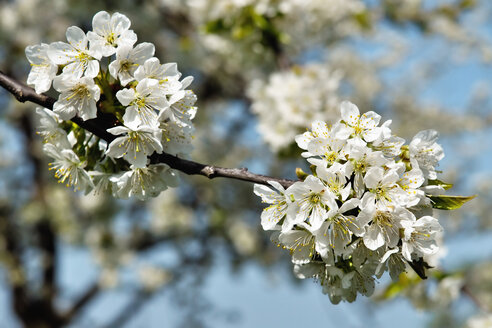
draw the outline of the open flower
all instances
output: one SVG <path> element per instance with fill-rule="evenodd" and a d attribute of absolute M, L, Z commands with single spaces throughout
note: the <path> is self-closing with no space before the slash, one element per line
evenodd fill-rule
<path fill-rule="evenodd" d="M 119 79 L 122 86 L 126 86 L 130 82 L 134 80 L 134 76 L 133 75 L 139 66 L 145 63 L 145 61 L 153 56 L 155 51 L 154 45 L 150 43 L 145 42 L 140 44 L 139 44 L 134 48 L 128 44 L 124 44 L 119 46 L 116 52 L 116 58 L 109 66 L 109 72 L 115 79 Z"/>
<path fill-rule="evenodd" d="M 140 168 L 132 166 L 130 171 L 127 171 L 119 175 L 115 175 L 109 179 L 113 184 L 112 188 L 115 195 L 120 198 L 128 198 L 134 196 L 141 200 L 144 200 L 156 196 L 161 192 L 169 187 L 173 187 L 177 186 L 178 178 L 175 172 L 165 164 L 158 164 Z"/>
<path fill-rule="evenodd" d="M 425 199 L 425 192 L 422 190 L 420 188 L 425 181 L 422 171 L 418 168 L 414 167 L 409 171 L 404 173 L 398 183 L 401 186 L 403 190 L 407 192 L 406 207 L 411 207 L 416 205 L 423 199 Z"/>
<path fill-rule="evenodd" d="M 426 255 L 435 254 L 439 249 L 436 240 L 436 235 L 443 229 L 436 218 L 429 216 L 424 216 L 415 221 L 416 220 L 401 222 L 404 229 L 404 236 L 402 239 L 403 244 L 402 247 L 402 253 L 406 260 L 412 261 L 412 253 L 419 257 Z"/>
<path fill-rule="evenodd" d="M 171 63 L 161 64 L 158 58 L 153 57 L 148 59 L 141 65 L 137 68 L 134 74 L 136 80 L 140 81 L 146 78 L 154 79 L 158 80 L 160 89 L 163 94 L 167 95 L 171 95 L 177 92 L 182 89 L 186 88 L 189 84 L 183 86 L 179 79 L 181 77 L 181 73 L 178 71 L 176 63 Z"/>
<path fill-rule="evenodd" d="M 437 142 L 439 135 L 437 131 L 433 130 L 424 130 L 415 135 L 409 145 L 410 158 L 412 162 L 416 162 L 426 178 L 431 179 L 437 179 L 437 174 L 435 168 L 440 160 L 444 158 L 444 152 L 442 147 Z"/>
<path fill-rule="evenodd" d="M 101 59 L 101 53 L 96 50 L 98 49 L 88 49 L 88 40 L 84 32 L 79 27 L 74 26 L 67 28 L 66 36 L 69 43 L 59 42 L 51 43 L 47 52 L 49 59 L 54 63 L 58 65 L 66 65 L 63 69 L 64 74 L 74 75 L 77 78 L 82 77 L 84 75 L 93 78 L 97 76 L 99 72 L 99 59 Z"/>
<path fill-rule="evenodd" d="M 292 196 L 296 203 L 299 207 L 295 216 L 293 222 L 297 224 L 308 221 L 312 230 L 317 230 L 326 219 L 334 215 L 338 209 L 338 206 L 335 200 L 335 195 L 325 186 L 321 180 L 313 176 L 309 176 L 302 182 L 295 182 L 288 190 L 288 194 Z"/>
<path fill-rule="evenodd" d="M 53 111 L 59 115 L 62 120 L 69 120 L 78 114 L 83 120 L 94 119 L 97 115 L 97 110 L 96 103 L 100 97 L 100 89 L 94 82 L 92 78 L 86 76 L 76 80 L 73 76 L 61 75 L 54 79 L 53 85 L 56 90 L 60 92 L 58 100 L 53 107 Z"/>
<path fill-rule="evenodd" d="M 37 107 L 36 112 L 39 116 L 39 129 L 37 133 L 43 137 L 45 143 L 50 143 L 61 148 L 72 148 L 68 140 L 66 131 L 59 127 L 60 120 L 57 114 L 45 108 L 41 107 Z"/>
<path fill-rule="evenodd" d="M 345 124 L 345 129 L 340 129 L 337 134 L 337 137 L 341 139 L 346 139 L 350 136 L 363 139 L 367 142 L 371 142 L 377 140 L 382 132 L 381 128 L 377 126 L 381 118 L 381 116 L 372 111 L 365 113 L 361 115 L 357 106 L 347 101 L 341 102 L 341 115 L 342 119 Z"/>
<path fill-rule="evenodd" d="M 384 245 L 388 248 L 394 248 L 400 239 L 400 228 L 402 228 L 402 221 L 415 221 L 415 217 L 412 213 L 405 209 L 400 207 L 394 208 L 378 209 L 374 204 L 370 204 L 361 210 L 357 218 L 359 228 L 366 226 L 366 230 L 363 236 L 364 245 L 371 250 L 375 250 Z"/>
<path fill-rule="evenodd" d="M 192 124 L 191 120 L 195 117 L 197 107 L 193 105 L 195 104 L 197 98 L 193 91 L 189 90 L 181 90 L 176 93 L 170 97 L 169 102 L 169 109 L 160 112 L 159 119 L 161 121 L 165 121 L 170 120 L 179 126 L 191 126 Z"/>
<path fill-rule="evenodd" d="M 141 168 L 147 166 L 147 156 L 148 156 L 155 152 L 161 153 L 163 149 L 160 140 L 161 130 L 151 128 L 147 126 L 140 126 L 132 124 L 128 124 L 125 126 L 120 126 L 108 129 L 107 131 L 115 135 L 125 134 L 125 136 L 119 137 L 112 141 L 109 146 L 106 155 L 115 158 L 120 158 L 122 157 L 137 168 Z"/>
<path fill-rule="evenodd" d="M 364 228 L 359 226 L 355 216 L 347 214 L 347 212 L 352 210 L 359 205 L 360 200 L 356 198 L 352 198 L 344 203 L 333 216 L 327 219 L 315 233 L 316 237 L 316 243 L 318 248 L 333 248 L 335 255 L 339 255 L 343 253 L 348 244 L 352 241 L 352 235 L 354 234 L 360 237 L 364 232 Z"/>
<path fill-rule="evenodd" d="M 47 53 L 50 45 L 42 43 L 43 44 L 30 46 L 26 47 L 25 51 L 27 58 L 31 65 L 31 70 L 28 76 L 27 83 L 30 86 L 34 86 L 36 93 L 40 94 L 49 90 L 53 79 L 56 75 L 58 68 L 58 66 L 52 62 L 49 58 Z"/>
<path fill-rule="evenodd" d="M 62 149 L 58 148 L 52 144 L 45 144 L 43 149 L 46 154 L 54 159 L 54 162 L 50 163 L 50 170 L 55 170 L 55 177 L 58 178 L 59 183 L 65 183 L 67 187 L 73 186 L 76 189 L 80 189 L 84 190 L 88 187 L 92 188 L 93 184 L 89 174 L 84 169 L 86 163 L 81 161 L 77 155 L 70 149 Z"/>
<path fill-rule="evenodd" d="M 92 48 L 97 48 L 103 56 L 107 57 L 112 55 L 115 53 L 118 46 L 123 45 L 133 46 L 137 40 L 136 34 L 131 30 L 129 30 L 131 23 L 129 19 L 124 15 L 119 13 L 115 13 L 111 15 L 103 10 L 94 15 L 92 22 L 93 31 L 90 31 L 86 34 Z"/>
<path fill-rule="evenodd" d="M 361 209 L 371 204 L 376 205 L 377 209 L 385 210 L 388 208 L 396 206 L 408 206 L 408 195 L 398 183 L 400 178 L 395 168 L 386 171 L 380 167 L 371 167 L 367 172 L 364 178 L 364 182 L 368 190 L 361 199 Z"/>
<path fill-rule="evenodd" d="M 267 186 L 256 184 L 254 186 L 254 193 L 262 198 L 262 202 L 267 203 L 271 205 L 264 209 L 261 215 L 261 224 L 264 230 L 273 230 L 281 219 L 285 218 L 288 209 L 288 205 L 290 202 L 289 198 L 285 194 L 285 189 L 278 182 L 274 181 L 267 182 L 275 189 L 272 189 Z"/>
<path fill-rule="evenodd" d="M 128 106 L 123 117 L 123 119 L 126 125 L 133 125 L 140 124 L 155 128 L 159 127 L 158 113 L 168 108 L 168 102 L 165 96 L 159 92 L 158 81 L 153 79 L 144 79 L 137 84 L 136 89 L 124 89 L 117 92 L 116 96 L 122 105 Z"/>
<path fill-rule="evenodd" d="M 290 250 L 292 255 L 292 262 L 296 264 L 302 264 L 309 263 L 315 253 L 315 238 L 311 231 L 307 230 L 291 230 L 284 232 L 280 233 L 279 237 L 279 241 L 282 246 Z"/>

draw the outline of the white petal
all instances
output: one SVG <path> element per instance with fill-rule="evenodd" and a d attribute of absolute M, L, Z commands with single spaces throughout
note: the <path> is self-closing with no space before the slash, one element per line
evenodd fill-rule
<path fill-rule="evenodd" d="M 85 50 L 87 47 L 87 38 L 83 30 L 76 26 L 72 26 L 68 28 L 66 32 L 66 36 L 68 41 L 72 46 L 78 50 Z"/>
<path fill-rule="evenodd" d="M 93 30 L 98 34 L 102 36 L 103 35 L 108 32 L 108 25 L 110 20 L 110 16 L 108 12 L 104 11 L 100 11 L 94 15 L 92 22 Z"/>
<path fill-rule="evenodd" d="M 356 105 L 352 103 L 347 101 L 343 101 L 340 106 L 341 114 L 342 119 L 349 125 L 351 126 L 356 125 L 359 119 L 360 115 L 359 109 L 358 109 Z"/>
<path fill-rule="evenodd" d="M 91 60 L 88 64 L 85 72 L 85 76 L 92 78 L 95 78 L 99 73 L 99 61 L 95 60 Z"/>
<path fill-rule="evenodd" d="M 132 59 L 135 63 L 142 64 L 148 59 L 152 57 L 154 55 L 155 51 L 155 46 L 151 43 L 143 42 L 145 43 L 138 44 L 135 48 L 131 50 L 131 55 Z"/>
<path fill-rule="evenodd" d="M 71 61 L 78 53 L 68 44 L 63 42 L 55 42 L 51 43 L 47 52 L 49 59 L 54 63 L 58 65 L 65 65 Z"/>
<path fill-rule="evenodd" d="M 120 34 L 124 31 L 129 29 L 131 25 L 131 21 L 124 15 L 117 12 L 112 15 L 111 20 L 111 24 L 112 30 L 118 34 Z"/>
<path fill-rule="evenodd" d="M 383 177 L 384 171 L 381 167 L 373 167 L 369 168 L 365 176 L 364 177 L 364 182 L 366 186 L 370 189 L 372 189 L 376 188 Z"/>
<path fill-rule="evenodd" d="M 59 100 L 53 104 L 53 111 L 63 120 L 69 120 L 75 116 L 77 112 L 77 109 L 69 102 L 63 100 Z"/>
<path fill-rule="evenodd" d="M 135 98 L 135 91 L 132 89 L 122 89 L 116 93 L 116 97 L 120 103 L 124 106 L 128 106 Z"/>
<path fill-rule="evenodd" d="M 385 240 L 383 234 L 380 230 L 377 225 L 372 225 L 367 228 L 363 238 L 364 245 L 369 249 L 371 250 L 375 250 L 384 245 Z"/>

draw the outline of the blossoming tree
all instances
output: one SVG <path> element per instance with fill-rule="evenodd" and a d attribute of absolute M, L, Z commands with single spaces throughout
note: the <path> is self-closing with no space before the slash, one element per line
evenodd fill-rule
<path fill-rule="evenodd" d="M 326 6 L 322 1 L 186 1 L 180 4 L 164 0 L 160 14 L 167 19 L 164 28 L 181 37 L 184 63 L 193 73 L 194 65 L 203 65 L 197 79 L 202 86 L 201 91 L 193 92 L 193 74 L 184 77 L 179 69 L 181 56 L 161 61 L 155 45 L 146 41 L 140 43 L 128 17 L 120 12 L 97 11 L 88 32 L 74 25 L 66 29 L 66 41 L 26 45 L 25 54 L 31 66 L 26 85 L 7 74 L 0 73 L 0 84 L 19 100 L 37 104 L 38 122 L 34 128 L 27 118 L 23 120 L 29 147 L 36 143 L 31 133 L 35 129 L 43 141 L 43 150 L 56 179 L 70 189 L 79 191 L 72 197 L 107 199 L 87 210 L 72 204 L 65 217 L 79 211 L 80 217 L 55 219 L 61 204 L 50 204 L 40 172 L 34 179 L 36 187 L 32 197 L 41 211 L 25 199 L 22 211 L 13 204 L 1 205 L 7 258 L 5 262 L 13 288 L 15 311 L 25 326 L 64 326 L 78 320 L 78 312 L 89 304 L 96 294 L 116 284 L 119 268 L 125 265 L 125 253 L 143 251 L 162 242 L 177 246 L 180 261 L 176 266 L 141 269 L 141 291 L 136 293 L 135 303 L 129 303 L 129 309 L 139 304 L 159 287 L 179 284 L 181 273 L 189 266 L 204 267 L 213 253 L 211 239 L 219 236 L 228 242 L 229 251 L 241 261 L 266 256 L 265 236 L 226 217 L 240 220 L 250 208 L 256 208 L 253 193 L 269 206 L 255 213 L 255 224 L 272 233 L 269 239 L 289 251 L 295 277 L 315 279 L 334 305 L 342 301 L 354 302 L 358 295 L 373 296 L 375 285 L 387 270 L 393 282 L 378 294 L 387 295 L 392 289 L 402 293 L 419 287 L 417 282 L 427 278 L 429 270 L 437 266 L 436 257 L 442 247 L 442 220 L 438 220 L 436 210 L 455 210 L 474 197 L 447 195 L 452 185 L 442 180 L 438 162 L 444 158 L 444 148 L 438 143 L 439 128 L 414 131 L 408 142 L 391 131 L 392 115 L 402 118 L 417 106 L 401 106 L 404 109 L 392 113 L 385 110 L 385 120 L 371 108 L 379 102 L 376 94 L 383 89 L 374 72 L 390 66 L 397 60 L 392 57 L 372 64 L 347 52 L 341 47 L 328 56 L 319 51 L 317 63 L 302 64 L 302 56 L 320 45 L 342 44 L 359 34 L 369 35 L 380 21 L 414 24 L 423 30 L 452 39 L 461 46 L 471 46 L 442 24 L 460 29 L 457 18 L 475 5 L 466 1 L 429 9 L 405 1 L 404 10 L 398 12 L 393 1 L 387 1 L 380 8 L 360 1 L 334 1 L 333 6 Z M 232 164 L 239 163 L 245 145 L 221 147 L 222 140 L 215 140 L 193 126 L 204 110 L 196 106 L 201 97 L 220 108 L 216 98 L 238 99 L 243 104 L 251 104 L 251 112 L 258 120 L 259 131 L 272 152 L 284 158 L 285 169 L 271 170 L 272 176 L 252 173 L 245 168 L 226 168 L 214 164 L 228 165 L 227 156 L 233 156 Z M 103 268 L 100 278 L 65 311 L 57 308 L 56 239 L 86 244 L 95 251 Z M 29 290 L 29 276 L 22 259 L 22 240 L 15 237 L 32 230 L 38 235 L 34 244 L 41 250 L 45 267 L 42 270 L 44 289 L 35 297 Z M 128 211 L 138 213 L 147 211 L 141 202 L 154 199 L 154 207 L 165 206 L 149 224 L 135 223 L 125 236 L 114 231 L 116 199 L 131 199 Z M 227 178 L 212 187 L 212 182 L 188 183 L 179 178 L 180 174 Z M 192 152 L 200 141 L 216 142 L 202 158 L 213 165 L 197 162 Z M 223 129 L 229 109 L 215 116 L 208 114 L 205 123 Z M 191 254 L 179 249 L 180 240 L 192 240 L 200 244 L 200 253 Z M 25 231 L 17 230 L 14 212 L 32 218 Z M 191 220 L 190 207 L 207 218 L 205 227 Z M 246 128 L 243 117 L 232 125 L 226 138 Z M 475 124 L 477 116 L 450 119 L 446 128 L 456 122 Z M 439 283 L 453 274 L 439 271 L 430 271 Z M 117 326 L 129 318 L 125 308 L 112 324 Z M 431 117 L 426 112 L 409 118 L 418 123 Z M 229 179 L 241 180 L 255 185 L 225 185 Z M 262 67 L 276 67 L 280 71 L 262 76 Z M 37 173 L 41 170 L 41 159 L 30 154 Z M 288 169 L 288 158 L 305 168 Z M 329 33 L 319 33 L 324 23 L 334 28 Z M 186 191 L 188 195 L 177 197 L 173 190 Z M 208 63 L 207 58 L 212 53 L 220 59 Z M 400 51 L 397 46 L 389 53 L 397 58 Z M 300 24 L 294 13 L 301 13 L 305 20 Z M 356 91 L 344 92 L 344 82 Z M 388 100 L 394 106 L 405 97 Z M 217 188 L 217 194 L 207 194 L 207 188 Z M 199 41 L 190 51 L 185 44 Z M 485 58 L 489 47 L 480 45 Z M 253 159 L 260 154 L 249 148 Z M 204 32 L 192 32 L 199 25 Z M 281 257 L 281 251 L 270 251 Z M 308 164 L 299 164 L 302 157 Z"/>

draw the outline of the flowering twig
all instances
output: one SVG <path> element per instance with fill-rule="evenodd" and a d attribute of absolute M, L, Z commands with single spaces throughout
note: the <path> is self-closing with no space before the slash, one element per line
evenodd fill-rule
<path fill-rule="evenodd" d="M 177 170 L 189 175 L 201 175 L 210 179 L 220 177 L 235 179 L 254 183 L 267 184 L 267 181 L 275 181 L 287 188 L 295 182 L 294 180 L 276 178 L 264 175 L 256 174 L 250 172 L 245 168 L 227 168 L 206 164 L 196 162 L 180 158 L 164 152 L 160 154 L 155 154 L 151 156 L 151 163 L 164 163 Z M 0 85 L 14 96 L 18 101 L 23 102 L 28 101 L 52 110 L 56 100 L 43 94 L 37 94 L 34 89 L 23 84 L 0 71 Z M 78 117 L 73 117 L 71 121 L 109 143 L 116 137 L 105 130 L 112 125 L 114 121 L 99 117 L 95 119 L 84 121 Z"/>

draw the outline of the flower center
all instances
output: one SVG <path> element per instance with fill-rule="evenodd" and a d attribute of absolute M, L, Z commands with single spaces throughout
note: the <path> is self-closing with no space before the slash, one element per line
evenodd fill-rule
<path fill-rule="evenodd" d="M 137 97 L 134 101 L 134 105 L 138 107 L 138 108 L 142 108 L 146 106 L 146 101 L 145 97 L 137 96 Z"/>
<path fill-rule="evenodd" d="M 391 214 L 389 212 L 377 211 L 373 220 L 375 224 L 376 224 L 380 226 L 386 226 L 391 227 L 393 226 L 393 222 Z"/>
<path fill-rule="evenodd" d="M 317 204 L 321 202 L 321 195 L 318 193 L 312 193 L 309 197 L 309 202 L 313 204 Z"/>
<path fill-rule="evenodd" d="M 115 46 L 116 37 L 114 33 L 115 32 L 111 32 L 106 38 L 107 44 L 113 46 Z"/>

